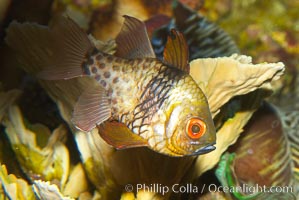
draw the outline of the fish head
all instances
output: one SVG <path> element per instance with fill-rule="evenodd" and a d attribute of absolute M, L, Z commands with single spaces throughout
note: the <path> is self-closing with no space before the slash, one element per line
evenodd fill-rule
<path fill-rule="evenodd" d="M 215 128 L 206 97 L 198 86 L 194 86 L 190 88 L 179 88 L 172 91 L 168 99 L 167 105 L 161 113 L 164 113 L 164 119 L 160 118 L 160 121 L 154 125 L 154 132 L 163 137 L 158 145 L 155 146 L 158 152 L 177 157 L 186 156 L 194 156 L 207 153 L 215 149 L 214 145 L 216 140 L 216 132 Z"/>
<path fill-rule="evenodd" d="M 188 102 L 188 106 L 186 102 L 176 107 L 177 110 L 181 110 L 177 119 L 177 126 L 172 123 L 167 124 L 166 134 L 171 134 L 169 130 L 174 129 L 171 136 L 169 137 L 168 148 L 171 148 L 180 155 L 198 155 L 207 153 L 215 149 L 214 145 L 216 140 L 216 133 L 213 121 L 210 114 L 209 110 L 207 110 L 205 106 L 196 105 L 196 102 Z M 173 110 L 171 118 L 177 116 L 176 110 Z"/>

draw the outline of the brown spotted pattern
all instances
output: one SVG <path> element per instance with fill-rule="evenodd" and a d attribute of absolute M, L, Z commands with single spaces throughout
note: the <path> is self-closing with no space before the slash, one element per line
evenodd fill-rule
<path fill-rule="evenodd" d="M 179 80 L 182 75 L 182 71 L 169 67 L 154 59 L 149 58 L 143 59 L 137 59 L 127 60 L 98 52 L 97 54 L 92 56 L 87 60 L 86 64 L 88 68 L 88 73 L 98 81 L 100 85 L 108 91 L 107 93 L 111 99 L 113 117 L 128 125 L 128 126 L 134 133 L 141 134 L 146 131 L 142 126 L 147 126 L 154 113 L 158 111 L 167 97 L 175 81 Z"/>

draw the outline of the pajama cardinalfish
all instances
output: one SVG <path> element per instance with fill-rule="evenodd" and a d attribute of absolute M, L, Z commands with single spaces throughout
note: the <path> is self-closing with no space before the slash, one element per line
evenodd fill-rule
<path fill-rule="evenodd" d="M 44 69 L 38 74 L 39 78 L 50 80 L 70 79 L 75 77 L 88 76 L 96 80 L 96 84 L 89 86 L 78 99 L 73 111 L 72 122 L 79 129 L 87 132 L 97 127 L 102 138 L 109 144 L 118 149 L 145 146 L 157 152 L 171 156 L 197 155 L 207 153 L 215 149 L 214 145 L 216 140 L 215 129 L 206 97 L 202 91 L 189 74 L 188 53 L 187 45 L 182 34 L 172 29 L 164 51 L 164 58 L 162 62 L 156 58 L 148 37 L 145 24 L 137 19 L 125 15 L 125 21 L 116 39 L 117 49 L 114 55 L 107 54 L 99 50 L 80 27 L 69 18 L 59 17 L 53 20 L 49 27 L 28 23 L 20 24 L 14 21 L 8 29 L 8 36 L 5 40 L 11 48 L 20 47 L 34 43 L 40 44 L 40 48 L 27 51 L 18 51 L 24 54 L 29 54 L 41 57 L 42 64 L 35 63 Z M 42 37 L 34 37 L 30 36 L 37 28 L 47 33 L 51 42 L 48 47 L 42 46 Z M 9 35 L 13 32 L 18 33 L 16 38 Z M 42 54 L 45 50 L 48 54 Z"/>

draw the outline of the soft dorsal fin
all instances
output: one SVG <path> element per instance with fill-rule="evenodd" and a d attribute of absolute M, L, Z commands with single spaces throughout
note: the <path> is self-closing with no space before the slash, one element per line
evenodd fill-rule
<path fill-rule="evenodd" d="M 106 120 L 111 116 L 111 105 L 109 102 L 109 98 L 106 91 L 101 85 L 95 84 L 88 87 L 79 98 L 74 108 L 73 116 L 72 121 L 77 128 L 81 130 L 86 132 L 90 131 L 98 125 L 105 121 Z"/>
<path fill-rule="evenodd" d="M 183 34 L 178 31 L 174 29 L 172 29 L 169 36 L 168 37 L 166 45 L 164 51 L 164 62 L 180 69 L 189 73 L 189 58 L 188 47 L 184 37 Z"/>
<path fill-rule="evenodd" d="M 116 148 L 117 149 L 124 149 L 136 147 L 148 146 L 148 144 L 146 140 L 140 136 L 133 133 L 125 124 L 118 122 L 106 122 L 98 126 L 99 130 L 99 133 L 104 140 L 109 144 Z"/>
<path fill-rule="evenodd" d="M 144 23 L 136 18 L 125 15 L 124 16 L 125 20 L 120 32 L 116 38 L 117 50 L 115 54 L 117 56 L 124 58 L 131 59 L 138 58 L 142 58 L 146 57 L 153 58 L 155 57 L 155 54 L 153 50 L 148 36 L 146 27 Z"/>

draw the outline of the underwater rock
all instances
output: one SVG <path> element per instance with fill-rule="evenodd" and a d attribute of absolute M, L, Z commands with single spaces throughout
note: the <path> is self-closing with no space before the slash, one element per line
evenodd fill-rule
<path fill-rule="evenodd" d="M 5 14 L 6 15 L 8 10 L 11 3 L 11 0 L 4 0 L 0 2 L 0 26 L 2 26 L 2 24 L 5 18 Z M 1 33 L 2 31 L 0 27 L 0 29 L 0 35 L 3 33 Z"/>
<path fill-rule="evenodd" d="M 1 123 L 2 119 L 6 113 L 9 106 L 14 103 L 21 94 L 22 92 L 19 90 L 10 90 L 12 91 L 2 92 L 0 90 L 0 121 Z"/>
<path fill-rule="evenodd" d="M 98 1 L 90 1 L 88 0 L 83 3 L 79 3 L 75 1 L 55 0 L 52 7 L 52 11 L 53 15 L 65 14 L 71 17 L 75 21 L 83 28 L 91 32 L 93 36 L 99 40 L 106 41 L 116 37 L 120 30 L 121 25 L 123 22 L 123 15 L 129 15 L 139 19 L 144 20 L 148 19 L 157 14 L 166 14 L 167 16 L 171 16 L 171 6 L 172 0 L 154 0 L 149 1 L 139 0 L 118 0 L 114 1 L 110 0 Z M 105 29 L 101 28 L 105 26 Z"/>
<path fill-rule="evenodd" d="M 242 135 L 238 140 L 234 147 L 235 150 L 230 150 L 236 154 L 236 156 L 234 163 L 234 171 L 241 183 L 244 182 L 257 183 L 261 185 L 272 186 L 274 185 L 279 186 L 290 185 L 293 172 L 292 174 L 291 154 L 288 143 L 287 136 L 284 132 L 280 118 L 278 114 L 270 104 L 264 103 L 253 116 L 252 118 L 246 126 Z"/>
<path fill-rule="evenodd" d="M 8 109 L 8 116 L 4 116 L 3 124 L 6 128 L 5 130 L 17 159 L 18 163 L 22 170 L 29 180 L 34 182 L 35 188 L 38 192 L 39 199 L 48 199 L 57 192 L 52 191 L 53 187 L 58 192 L 71 197 L 79 197 L 84 192 L 88 191 L 89 186 L 82 164 L 78 164 L 71 169 L 68 148 L 61 142 L 66 133 L 66 130 L 64 126 L 60 126 L 51 133 L 46 127 L 40 124 L 32 125 L 28 123 L 24 124 L 20 110 L 15 105 L 11 105 Z M 51 181 L 54 185 L 49 188 L 41 180 Z M 7 184 L 15 183 L 11 179 L 7 179 Z M 13 195 L 9 189 L 7 195 Z M 32 197 L 27 197 L 24 199 L 36 199 Z M 2 175 L 1 180 L 5 178 L 3 174 Z M 31 188 L 29 185 L 28 192 Z M 34 194 L 38 194 L 36 190 Z M 2 187 L 9 187 L 5 185 Z"/>
<path fill-rule="evenodd" d="M 284 71 L 284 64 L 280 62 L 278 63 L 271 63 L 253 64 L 251 56 L 233 54 L 232 56 L 226 57 L 199 59 L 193 60 L 190 64 L 190 74 L 193 78 L 204 91 L 208 99 L 212 114 L 214 116 L 218 113 L 220 108 L 232 98 L 232 97 L 249 93 L 260 88 L 271 90 L 270 82 L 279 79 L 282 75 Z"/>
<path fill-rule="evenodd" d="M 51 184 L 48 182 L 38 181 L 34 181 L 33 188 L 34 191 L 37 198 L 41 200 L 48 200 L 53 199 L 59 200 L 74 200 L 73 198 L 65 197 L 61 194 L 57 186 L 58 185 Z"/>
<path fill-rule="evenodd" d="M 71 171 L 67 181 L 63 190 L 63 194 L 66 196 L 75 197 L 73 198 L 78 198 L 80 195 L 89 190 L 89 185 L 84 169 L 83 165 L 80 163 L 77 164 L 77 165 L 73 167 Z"/>
<path fill-rule="evenodd" d="M 215 12 L 215 2 L 207 4 L 201 10 L 206 11 L 208 16 L 210 16 L 214 13 L 218 14 L 218 24 L 226 30 L 236 42 L 243 53 L 252 56 L 256 62 L 276 62 L 280 61 L 284 63 L 286 67 L 284 78 L 277 82 L 277 86 L 280 90 L 272 99 L 278 96 L 280 96 L 282 100 L 289 93 L 291 93 L 296 85 L 296 77 L 298 77 L 298 72 L 299 68 L 298 64 L 299 60 L 299 37 L 297 28 L 298 24 L 299 13 L 297 11 L 299 5 L 298 1 L 287 0 L 289 1 L 279 0 L 274 2 L 258 1 L 233 1 L 229 0 L 231 4 L 231 8 L 229 13 L 223 14 Z M 256 13 L 251 15 L 247 13 Z"/>
<path fill-rule="evenodd" d="M 59 141 L 66 131 L 65 127 L 61 126 L 59 127 L 51 134 L 47 127 L 39 124 L 36 125 L 24 124 L 24 120 L 18 107 L 14 105 L 9 107 L 7 116 L 2 123 L 5 127 L 5 131 L 14 151 L 21 168 L 30 180 L 42 179 L 52 181 L 56 181 L 61 188 L 63 188 L 68 177 L 69 171 L 69 152 L 62 142 Z"/>
<path fill-rule="evenodd" d="M 245 198 L 254 199 L 269 199 L 274 198 L 279 195 L 281 199 L 295 199 L 295 193 L 297 193 L 294 180 L 294 174 L 296 171 L 294 167 L 288 139 L 282 125 L 281 120 L 276 110 L 268 103 L 264 103 L 253 116 L 249 122 L 244 128 L 244 131 L 241 135 L 236 144 L 232 146 L 229 151 L 233 154 L 226 153 L 223 157 L 216 171 L 216 174 L 222 185 L 228 187 L 235 188 L 240 187 L 239 191 L 235 190 L 233 192 L 225 194 L 227 197 L 241 199 Z M 267 192 L 272 188 L 274 192 Z M 275 185 L 278 190 L 274 190 Z"/>
<path fill-rule="evenodd" d="M 222 29 L 214 23 L 211 22 L 205 17 L 199 13 L 189 8 L 185 5 L 181 3 L 176 2 L 173 7 L 173 20 L 168 24 L 163 26 L 159 29 L 154 32 L 152 39 L 152 44 L 155 52 L 158 58 L 163 59 L 163 50 L 166 43 L 168 32 L 173 28 L 178 30 L 182 32 L 185 38 L 188 45 L 189 51 L 189 60 L 193 60 L 197 58 L 214 58 L 219 57 L 230 56 L 235 53 L 240 54 L 240 52 L 233 39 Z"/>
<path fill-rule="evenodd" d="M 31 187 L 27 182 L 27 181 L 16 177 L 16 176 L 12 174 L 8 174 L 6 167 L 2 164 L 0 167 L 0 184 L 1 182 L 0 189 L 0 199 L 14 199 L 12 200 L 19 199 L 26 199 L 31 200 L 35 199 L 34 194 Z"/>
<path fill-rule="evenodd" d="M 294 179 L 297 183 L 297 187 L 299 187 L 299 172 L 298 174 L 299 166 L 299 158 L 298 160 L 299 154 L 299 140 L 298 142 L 299 134 L 298 128 L 299 126 L 299 109 L 291 110 L 293 111 L 288 111 L 280 109 L 279 113 L 281 117 L 283 128 L 287 136 L 290 146 L 291 156 L 292 154 L 291 158 L 293 161 L 294 173 L 293 177 Z M 298 197 L 299 195 L 299 188 L 296 188 L 298 192 Z"/>
<path fill-rule="evenodd" d="M 219 163 L 219 165 L 216 171 L 216 175 L 221 183 L 221 188 L 225 188 L 226 192 L 221 192 L 222 196 L 225 196 L 225 199 L 231 200 L 232 199 L 237 199 L 241 200 L 245 199 L 254 200 L 269 200 L 273 199 L 290 200 L 295 200 L 296 198 L 293 186 L 272 186 L 268 187 L 265 185 L 260 185 L 256 183 L 249 182 L 244 184 L 240 184 L 234 172 L 233 166 L 235 154 L 231 154 L 225 153 L 222 157 Z M 208 193 L 207 197 L 208 196 L 213 196 Z"/>

